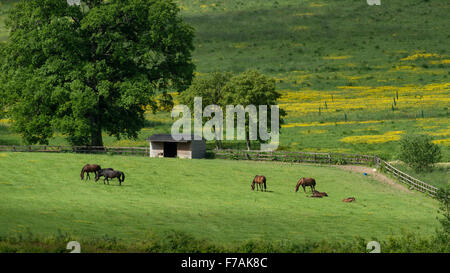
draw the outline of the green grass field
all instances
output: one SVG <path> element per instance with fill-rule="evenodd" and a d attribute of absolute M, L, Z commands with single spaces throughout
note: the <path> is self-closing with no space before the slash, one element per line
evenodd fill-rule
<path fill-rule="evenodd" d="M 280 149 L 290 150 L 338 152 L 376 154 L 387 159 L 395 159 L 398 148 L 398 138 L 409 133 L 422 133 L 430 135 L 442 148 L 445 161 L 450 161 L 450 146 L 449 115 L 450 97 L 449 70 L 450 60 L 448 39 L 450 32 L 447 16 L 450 12 L 447 0 L 426 1 L 420 0 L 405 1 L 401 0 L 384 1 L 381 6 L 368 6 L 365 0 L 318 1 L 312 0 L 271 0 L 251 1 L 229 0 L 177 0 L 183 16 L 196 30 L 194 61 L 197 67 L 196 76 L 201 77 L 212 71 L 227 71 L 238 73 L 247 69 L 256 69 L 276 80 L 278 90 L 284 95 L 280 100 L 280 106 L 287 109 L 286 126 L 282 128 Z M 169 133 L 172 122 L 168 113 L 147 114 L 148 123 L 135 140 L 119 140 L 105 135 L 104 144 L 111 146 L 145 146 L 147 137 L 154 133 Z M 0 122 L 0 144 L 23 144 L 19 135 L 15 134 L 5 121 Z M 63 136 L 57 133 L 49 144 L 67 145 Z M 1 22 L 4 17 L 0 12 L 0 40 L 8 35 Z M 14 1 L 3 2 L 0 9 L 3 13 Z M 243 148 L 243 144 L 229 143 L 228 147 Z M 350 137 L 363 138 L 356 141 Z M 260 148 L 256 142 L 254 148 Z"/>
<path fill-rule="evenodd" d="M 199 239 L 203 239 L 222 245 L 231 245 L 253 240 L 301 242 L 327 240 L 331 242 L 350 240 L 356 236 L 367 239 L 376 238 L 381 240 L 407 232 L 419 233 L 423 236 L 432 235 L 438 227 L 436 202 L 420 193 L 405 191 L 373 180 L 369 177 L 327 166 L 298 165 L 218 160 L 151 159 L 147 158 L 98 155 L 8 153 L 0 153 L 0 169 L 4 170 L 0 182 L 0 236 L 18 236 L 30 233 L 37 236 L 49 236 L 60 233 L 69 234 L 81 240 L 91 240 L 105 237 L 121 239 L 127 242 L 135 242 L 171 231 L 182 232 Z M 111 167 L 125 172 L 127 178 L 120 188 L 116 180 L 109 185 L 80 181 L 79 172 L 86 162 L 101 164 L 102 168 Z M 317 189 L 328 193 L 330 197 L 321 199 L 307 198 L 303 192 L 294 193 L 296 181 L 302 176 L 316 177 Z M 251 192 L 250 184 L 255 174 L 264 174 L 267 178 L 268 192 Z M 342 199 L 353 195 L 358 200 L 354 203 L 343 203 Z"/>

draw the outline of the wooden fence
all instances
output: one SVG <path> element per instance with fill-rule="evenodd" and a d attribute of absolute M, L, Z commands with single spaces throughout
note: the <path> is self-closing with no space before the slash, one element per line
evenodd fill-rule
<path fill-rule="evenodd" d="M 389 173 L 394 176 L 401 182 L 409 186 L 410 189 L 414 189 L 424 193 L 426 193 L 432 196 L 435 196 L 437 192 L 438 188 L 428 184 L 413 177 L 397 169 L 387 162 L 383 160 L 379 159 L 379 166 L 388 173 Z"/>
<path fill-rule="evenodd" d="M 410 189 L 414 189 L 432 196 L 435 196 L 437 192 L 437 188 L 413 177 L 403 172 L 392 166 L 392 165 L 376 156 L 353 154 L 327 153 L 292 152 L 286 151 L 278 151 L 270 152 L 256 151 L 222 150 L 215 150 L 214 153 L 216 158 L 220 158 L 240 160 L 281 161 L 282 162 L 305 163 L 332 164 L 347 164 L 370 165 L 375 165 L 395 177 L 401 182 L 408 185 Z"/>
<path fill-rule="evenodd" d="M 230 150 L 214 150 L 214 154 L 216 158 L 228 159 L 245 160 L 272 161 L 303 163 L 333 164 L 347 164 L 368 165 L 377 163 L 377 157 L 368 155 L 350 154 L 328 153 L 297 152 L 289 151 L 274 151 L 270 152 L 260 151 L 250 151 L 234 150 L 228 149 Z"/>
<path fill-rule="evenodd" d="M 106 147 L 84 146 L 60 146 L 38 145 L 16 146 L 4 146 L 0 146 L 0 151 L 17 152 L 36 152 L 65 153 L 83 153 L 106 154 L 134 155 L 143 156 L 149 156 L 149 147 Z"/>
<path fill-rule="evenodd" d="M 375 165 L 381 168 L 395 177 L 401 182 L 407 184 L 410 188 L 435 196 L 437 191 L 437 188 L 413 177 L 397 169 L 387 162 L 375 156 L 354 154 L 330 153 L 297 152 L 289 151 L 275 151 L 269 152 L 251 150 L 253 151 L 233 150 L 214 150 L 213 153 L 215 158 L 242 160 L 273 161 L 300 163 L 335 164 Z M 145 156 L 149 156 L 149 147 L 104 147 L 82 146 L 56 146 L 42 145 L 12 146 L 0 145 L 0 152 L 25 152 L 82 153 L 111 154 Z"/>

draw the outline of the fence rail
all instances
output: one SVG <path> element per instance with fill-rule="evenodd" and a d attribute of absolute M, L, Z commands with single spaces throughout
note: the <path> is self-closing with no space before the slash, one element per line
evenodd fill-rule
<path fill-rule="evenodd" d="M 290 151 L 274 151 L 270 152 L 264 151 L 248 151 L 227 149 L 229 150 L 213 150 L 214 157 L 219 158 L 241 160 L 274 161 L 300 163 L 338 164 L 377 165 L 395 177 L 401 182 L 410 186 L 410 188 L 435 196 L 438 189 L 435 187 L 417 179 L 397 169 L 387 162 L 375 156 L 354 154 L 298 152 Z M 149 147 L 106 147 L 84 146 L 60 146 L 38 145 L 0 145 L 0 152 L 22 152 L 75 153 L 117 154 L 126 155 L 149 156 Z"/>
<path fill-rule="evenodd" d="M 285 151 L 275 151 L 271 152 L 261 151 L 250 151 L 234 150 L 228 149 L 230 150 L 214 150 L 215 157 L 225 159 L 237 159 L 248 160 L 271 161 L 295 162 L 300 163 L 305 162 L 309 163 L 332 164 L 364 164 L 364 165 L 377 163 L 377 158 L 374 156 L 354 154 L 324 153 L 301 152 Z"/>
<path fill-rule="evenodd" d="M 85 146 L 60 146 L 38 145 L 26 145 L 20 146 L 16 145 L 12 146 L 0 145 L 0 151 L 17 152 L 46 152 L 61 153 L 65 152 L 74 153 L 84 153 L 107 154 L 135 155 L 145 156 L 149 156 L 149 147 L 119 147 Z"/>
<path fill-rule="evenodd" d="M 435 196 L 437 193 L 438 188 L 428 184 L 413 177 L 397 169 L 387 162 L 382 160 L 380 160 L 380 162 L 384 168 L 385 171 L 391 174 L 396 177 L 399 181 L 410 186 L 410 188 L 426 193 L 430 195 Z"/>
<path fill-rule="evenodd" d="M 376 156 L 353 154 L 331 153 L 319 153 L 299 152 L 277 151 L 273 152 L 253 151 L 231 150 L 215 150 L 214 153 L 217 158 L 221 158 L 241 160 L 252 160 L 263 161 L 268 160 L 272 161 L 293 162 L 300 163 L 305 162 L 309 163 L 330 164 L 349 164 L 368 165 L 372 164 L 382 168 L 395 177 L 401 182 L 408 185 L 411 188 L 435 197 L 438 189 L 403 172 L 392 166 L 392 165 Z"/>

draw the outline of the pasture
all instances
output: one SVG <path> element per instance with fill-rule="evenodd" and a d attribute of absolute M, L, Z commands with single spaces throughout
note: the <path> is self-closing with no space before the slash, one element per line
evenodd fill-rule
<path fill-rule="evenodd" d="M 450 104 L 449 68 L 450 62 L 448 39 L 450 32 L 447 16 L 450 12 L 447 0 L 429 1 L 416 0 L 406 1 L 398 0 L 386 1 L 380 6 L 368 6 L 365 0 L 317 1 L 313 0 L 244 1 L 236 0 L 178 0 L 179 7 L 185 20 L 195 28 L 196 36 L 193 57 L 196 67 L 196 77 L 204 77 L 207 73 L 215 71 L 227 71 L 238 73 L 248 69 L 256 69 L 276 80 L 278 90 L 283 94 L 278 104 L 289 113 L 281 130 L 280 149 L 319 152 L 336 152 L 376 154 L 388 160 L 395 159 L 398 139 L 409 133 L 422 133 L 430 135 L 442 148 L 444 161 L 450 161 L 449 108 Z M 104 143 L 108 146 L 145 146 L 147 136 L 156 133 L 169 133 L 173 121 L 168 113 L 149 113 L 145 114 L 148 122 L 136 139 L 116 139 L 105 134 Z M 22 144 L 22 139 L 10 129 L 7 119 L 0 122 L 0 144 Z M 67 145 L 63 135 L 56 133 L 50 144 Z M 0 13 L 0 40 L 6 36 L 6 30 L 2 28 L 2 17 Z M 12 1 L 7 1 L 0 7 L 2 11 L 11 6 Z M 243 148 L 239 143 L 225 143 L 228 147 Z M 258 143 L 254 143 L 254 148 L 259 148 Z"/>
<path fill-rule="evenodd" d="M 432 235 L 438 227 L 437 217 L 437 204 L 434 200 L 419 193 L 409 191 L 402 187 L 394 187 L 374 180 L 370 177 L 329 166 L 304 165 L 218 160 L 195 160 L 165 159 L 99 155 L 24 153 L 0 153 L 0 160 L 0 236 L 20 236 L 29 233 L 38 236 L 50 236 L 61 233 L 85 240 L 107 237 L 120 239 L 126 242 L 135 242 L 171 231 L 182 232 L 194 238 L 207 240 L 222 245 L 230 246 L 250 240 L 301 242 L 327 240 L 333 242 L 349 240 L 357 236 L 367 239 L 376 238 L 381 240 L 407 232 L 420 233 L 422 237 Z M 80 172 L 85 163 L 98 163 L 104 168 L 110 167 L 124 172 L 126 177 L 121 187 L 115 179 L 109 186 L 102 183 L 102 179 L 98 182 L 80 180 Z M 327 192 L 329 196 L 321 199 L 309 198 L 301 191 L 294 193 L 296 182 L 303 176 L 316 178 L 318 191 Z M 267 192 L 252 191 L 250 186 L 255 174 L 264 174 L 267 179 Z M 344 203 L 341 199 L 353 196 L 357 200 L 353 203 Z"/>

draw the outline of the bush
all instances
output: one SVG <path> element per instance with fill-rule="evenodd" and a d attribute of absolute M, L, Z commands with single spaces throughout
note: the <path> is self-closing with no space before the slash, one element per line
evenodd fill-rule
<path fill-rule="evenodd" d="M 449 204 L 450 188 L 439 188 L 437 192 L 436 199 L 439 201 L 440 205 L 439 211 L 442 217 L 443 218 L 438 218 L 438 219 L 442 226 L 442 232 L 440 233 L 441 237 L 446 237 L 444 238 L 450 239 L 450 208 Z"/>
<path fill-rule="evenodd" d="M 429 136 L 419 135 L 412 135 L 406 137 L 401 140 L 400 145 L 400 150 L 399 159 L 405 162 L 409 166 L 418 172 L 427 171 L 431 171 L 434 164 L 440 161 L 442 156 L 441 151 L 439 146 L 431 142 L 431 138 Z"/>

